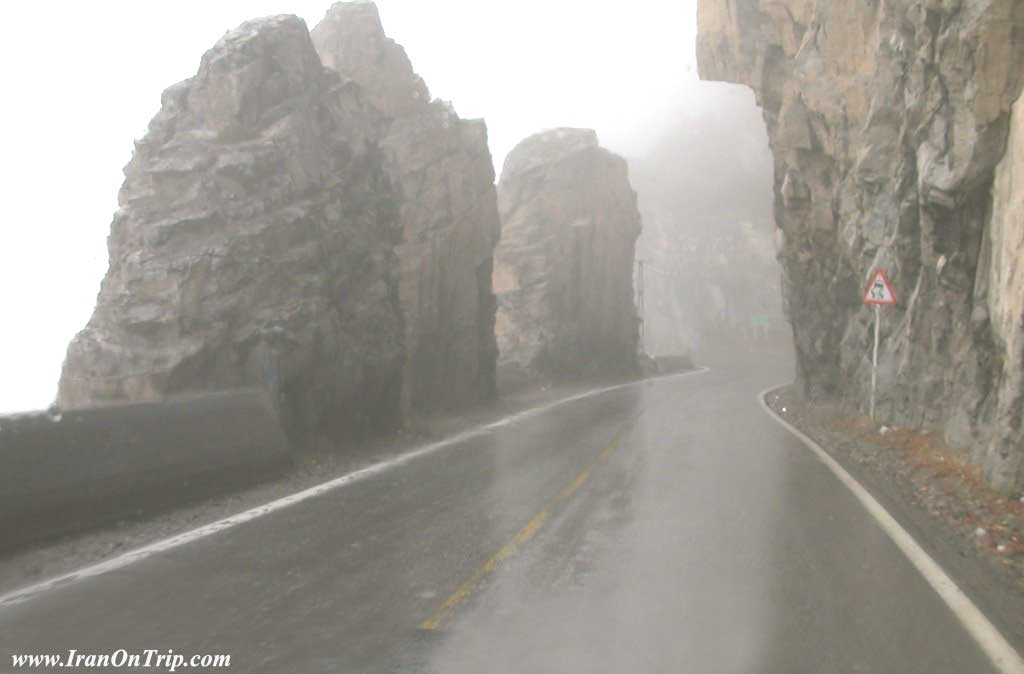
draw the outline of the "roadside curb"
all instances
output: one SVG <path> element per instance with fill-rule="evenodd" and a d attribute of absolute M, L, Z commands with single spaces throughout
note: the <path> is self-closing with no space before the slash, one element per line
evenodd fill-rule
<path fill-rule="evenodd" d="M 852 493 L 950 609 L 972 638 L 989 658 L 997 670 L 1005 674 L 1024 674 L 1024 660 L 1000 632 L 942 568 L 860 482 L 855 479 L 846 469 L 815 441 L 777 414 L 765 401 L 765 397 L 780 385 L 774 385 L 760 392 L 757 396 L 758 403 L 767 415 L 800 440 Z"/>

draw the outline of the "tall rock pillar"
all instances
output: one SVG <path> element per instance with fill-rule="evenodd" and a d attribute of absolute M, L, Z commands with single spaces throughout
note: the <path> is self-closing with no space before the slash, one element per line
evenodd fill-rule
<path fill-rule="evenodd" d="M 506 158 L 499 186 L 499 207 L 502 219 L 502 238 L 496 253 L 494 279 L 499 304 L 497 323 L 500 374 L 510 386 L 531 378 L 561 379 L 592 375 L 635 373 L 637 366 L 638 321 L 633 294 L 634 249 L 642 226 L 636 196 L 630 184 L 625 160 L 601 147 L 593 130 L 563 128 L 536 134 L 521 142 Z"/>
<path fill-rule="evenodd" d="M 492 162 L 483 120 L 461 120 L 449 104 L 431 100 L 427 87 L 414 70 L 403 48 L 385 35 L 376 5 L 366 2 L 336 3 L 312 32 L 313 41 L 325 65 L 361 86 L 368 100 L 389 120 L 380 145 L 389 158 L 388 170 L 401 194 L 402 241 L 396 250 L 400 263 L 399 293 L 404 321 L 403 409 L 417 411 L 455 407 L 495 395 L 494 297 L 491 287 L 492 256 L 500 231 Z"/>

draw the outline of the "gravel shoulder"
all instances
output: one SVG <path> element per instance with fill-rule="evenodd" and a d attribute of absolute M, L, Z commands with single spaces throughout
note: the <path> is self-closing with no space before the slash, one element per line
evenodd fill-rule
<path fill-rule="evenodd" d="M 127 551 L 219 520 L 409 451 L 415 448 L 535 407 L 541 406 L 594 389 L 639 380 L 621 379 L 598 380 L 555 386 L 545 385 L 523 390 L 458 413 L 409 419 L 401 431 L 364 442 L 342 446 L 324 446 L 293 453 L 291 465 L 278 474 L 260 483 L 156 513 L 140 513 L 136 518 L 123 520 L 112 525 L 67 536 L 41 544 L 16 550 L 0 557 L 0 595 L 113 557 Z"/>
<path fill-rule="evenodd" d="M 963 453 L 944 444 L 940 435 L 885 427 L 833 404 L 805 401 L 791 385 L 769 391 L 764 398 L 770 408 L 819 444 L 875 497 L 943 568 L 1018 650 L 1024 650 L 1024 497 L 1020 494 L 1004 496 L 989 489 Z"/>

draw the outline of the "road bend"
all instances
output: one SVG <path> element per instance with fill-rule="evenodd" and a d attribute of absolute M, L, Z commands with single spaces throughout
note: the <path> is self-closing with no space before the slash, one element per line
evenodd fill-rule
<path fill-rule="evenodd" d="M 789 358 L 753 354 L 698 373 L 623 386 L 530 415 L 250 521 L 103 573 L 69 582 L 0 609 L 0 672 L 16 653 L 111 653 L 117 650 L 231 654 L 233 672 L 559 673 L 808 673 L 981 674 L 996 671 L 960 622 L 858 501 L 814 455 L 759 407 L 757 391 L 792 378 Z"/>

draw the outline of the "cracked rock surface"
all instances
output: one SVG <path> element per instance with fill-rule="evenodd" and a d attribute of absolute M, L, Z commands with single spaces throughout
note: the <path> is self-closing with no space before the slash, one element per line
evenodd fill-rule
<path fill-rule="evenodd" d="M 253 387 L 268 387 L 279 396 L 286 424 L 293 433 L 347 434 L 392 422 L 400 385 L 402 346 L 394 247 L 399 243 L 398 197 L 385 170 L 385 159 L 376 141 L 384 120 L 355 86 L 322 66 L 303 21 L 291 15 L 249 21 L 226 35 L 203 57 L 197 75 L 166 90 L 159 111 L 127 166 L 108 242 L 110 264 L 91 320 L 69 346 L 59 388 L 59 405 L 70 408 L 129 401 L 156 400 L 184 392 Z"/>

